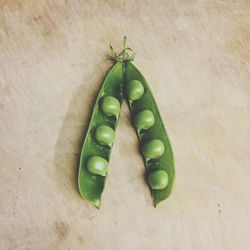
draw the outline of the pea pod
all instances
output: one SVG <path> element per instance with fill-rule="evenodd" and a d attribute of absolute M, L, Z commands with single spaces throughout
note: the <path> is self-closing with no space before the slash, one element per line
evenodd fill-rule
<path fill-rule="evenodd" d="M 111 47 L 111 55 L 116 61 L 115 65 L 108 74 L 97 97 L 90 122 L 82 148 L 80 162 L 78 178 L 78 184 L 80 193 L 83 198 L 89 201 L 98 208 L 100 207 L 101 197 L 103 191 L 108 170 L 108 164 L 113 143 L 115 130 L 118 122 L 120 112 L 120 108 L 123 98 L 123 90 L 125 90 L 128 100 L 129 107 L 131 111 L 133 120 L 141 146 L 141 150 L 146 168 L 146 177 L 153 196 L 155 206 L 170 195 L 175 177 L 174 160 L 172 149 L 159 111 L 149 87 L 146 81 L 142 75 L 131 62 L 135 55 L 131 49 L 127 47 L 125 36 L 124 41 L 123 50 L 118 54 Z"/>
<path fill-rule="evenodd" d="M 122 62 L 117 62 L 109 72 L 106 77 L 97 97 L 93 110 L 92 116 L 85 137 L 81 153 L 78 177 L 78 185 L 79 191 L 82 197 L 90 202 L 99 209 L 101 202 L 101 196 L 104 188 L 107 172 L 107 163 L 109 160 L 111 152 L 114 134 L 118 121 L 120 110 L 120 106 L 123 99 L 123 95 L 124 65 Z"/>
<path fill-rule="evenodd" d="M 134 100 L 128 99 L 129 108 L 130 108 L 138 137 L 141 145 L 142 153 L 144 156 L 144 161 L 146 169 L 146 177 L 148 181 L 154 201 L 154 206 L 165 199 L 170 195 L 175 177 L 174 158 L 170 142 L 159 111 L 156 102 L 148 85 L 142 74 L 138 70 L 131 62 L 125 62 L 125 81 L 127 85 L 135 81 L 140 82 L 144 88 L 144 94 L 138 99 Z M 158 185 L 153 184 L 158 178 L 163 178 L 158 181 L 164 184 Z M 152 119 L 150 115 L 152 113 L 154 116 L 154 121 L 152 124 Z M 143 126 L 139 123 L 145 124 L 145 129 L 141 129 Z M 151 123 L 150 127 L 146 126 Z"/>

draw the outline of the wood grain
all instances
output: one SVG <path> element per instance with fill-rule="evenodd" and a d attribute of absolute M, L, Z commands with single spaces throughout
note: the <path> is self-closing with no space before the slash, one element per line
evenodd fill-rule
<path fill-rule="evenodd" d="M 0 249 L 38 249 L 131 250 L 202 249 L 249 250 L 250 202 L 249 198 L 250 186 L 250 42 L 250 3 L 246 0 L 197 1 L 193 0 L 122 1 L 32 0 L 0 0 L 0 176 Z M 107 55 L 109 42 L 116 48 L 120 48 L 124 34 L 128 36 L 130 45 L 136 52 L 135 64 L 144 75 L 151 87 L 157 101 L 175 152 L 177 178 L 172 196 L 155 210 L 153 206 L 149 191 L 143 179 L 144 168 L 135 133 L 131 126 L 128 108 L 124 102 L 111 159 L 110 170 L 101 210 L 97 210 L 79 197 L 76 181 L 80 148 L 95 97 L 105 75 L 112 64 Z"/>

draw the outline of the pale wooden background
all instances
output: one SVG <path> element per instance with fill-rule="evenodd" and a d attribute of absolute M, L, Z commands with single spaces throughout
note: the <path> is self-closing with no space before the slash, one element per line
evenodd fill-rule
<path fill-rule="evenodd" d="M 0 191 L 0 249 L 36 249 L 133 250 L 171 249 L 200 250 L 206 249 L 245 250 L 250 249 L 250 86 L 250 0 L 205 0 L 135 1 L 95 0 L 91 1 L 69 0 L 0 0 L 0 152 L 1 170 Z M 146 77 L 157 100 L 175 152 L 177 178 L 172 196 L 157 208 L 153 207 L 149 191 L 143 179 L 144 169 L 142 159 L 138 153 L 136 135 L 130 124 L 128 108 L 124 104 L 111 159 L 110 172 L 103 198 L 102 207 L 99 211 L 80 198 L 76 184 L 77 165 L 81 143 L 95 97 L 104 77 L 111 65 L 107 55 L 109 42 L 120 49 L 124 34 L 128 36 L 130 46 L 137 52 L 135 64 Z"/>

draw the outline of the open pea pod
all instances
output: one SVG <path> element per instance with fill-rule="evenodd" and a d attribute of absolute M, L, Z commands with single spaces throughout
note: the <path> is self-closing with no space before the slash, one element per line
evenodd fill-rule
<path fill-rule="evenodd" d="M 97 97 L 93 110 L 92 116 L 85 137 L 81 152 L 78 177 L 78 186 L 81 196 L 99 209 L 101 202 L 101 197 L 104 187 L 107 173 L 107 169 L 102 170 L 107 167 L 112 147 L 112 143 L 99 143 L 103 141 L 106 142 L 110 140 L 110 136 L 113 136 L 115 130 L 117 125 L 120 111 L 118 108 L 114 110 L 115 104 L 121 105 L 123 98 L 124 65 L 122 62 L 117 62 L 112 68 L 107 75 Z M 101 130 L 103 130 L 103 126 L 106 126 L 106 133 L 104 128 L 104 133 L 100 131 L 100 137 L 97 133 L 97 129 L 102 125 Z M 116 101 L 110 104 L 110 98 Z M 109 131 L 113 132 L 110 135 Z M 104 102 L 106 102 L 105 106 L 104 108 Z M 91 161 L 91 157 L 94 157 Z M 107 110 L 109 109 L 111 113 Z"/>
<path fill-rule="evenodd" d="M 147 142 L 156 139 L 161 141 L 164 145 L 164 153 L 159 153 L 163 155 L 156 159 L 147 159 L 144 155 L 144 161 L 146 169 L 146 179 L 148 180 L 149 175 L 153 172 L 160 170 L 164 170 L 157 173 L 165 171 L 168 176 L 168 183 L 166 187 L 159 190 L 150 188 L 153 196 L 154 202 L 154 206 L 157 206 L 157 204 L 165 199 L 170 195 L 174 181 L 175 177 L 174 158 L 173 153 L 170 142 L 155 100 L 147 83 L 143 76 L 134 65 L 130 62 L 125 62 L 125 85 L 134 80 L 138 81 L 143 85 L 144 91 L 143 95 L 137 100 L 131 101 L 132 100 L 127 101 L 132 114 L 133 124 L 134 122 L 135 115 L 144 110 L 148 110 L 151 111 L 154 117 L 154 125 L 147 129 L 139 129 L 136 127 L 137 134 L 142 148 Z"/>
<path fill-rule="evenodd" d="M 129 106 L 131 111 L 134 125 L 140 142 L 146 170 L 146 177 L 153 196 L 155 206 L 170 195 L 173 185 L 175 177 L 174 158 L 169 139 L 156 103 L 149 87 L 146 81 L 142 75 L 131 62 L 135 55 L 131 48 L 127 47 L 125 36 L 124 40 L 123 49 L 120 53 L 116 53 L 110 45 L 111 56 L 115 59 L 116 63 L 106 77 L 99 93 L 95 104 L 90 122 L 82 148 L 79 168 L 78 181 L 79 190 L 82 197 L 90 202 L 99 209 L 101 202 L 101 196 L 103 191 L 108 170 L 108 164 L 113 143 L 115 130 L 118 122 L 120 112 L 120 108 L 123 98 L 123 92 L 125 88 Z"/>

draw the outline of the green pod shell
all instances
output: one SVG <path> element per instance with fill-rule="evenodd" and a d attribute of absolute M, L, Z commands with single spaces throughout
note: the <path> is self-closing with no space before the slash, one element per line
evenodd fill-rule
<path fill-rule="evenodd" d="M 143 145 L 149 141 L 156 139 L 160 139 L 164 145 L 164 152 L 160 158 L 150 160 L 146 157 L 144 157 L 144 161 L 146 169 L 146 176 L 148 177 L 151 172 L 159 170 L 163 170 L 167 173 L 168 177 L 168 184 L 165 188 L 161 189 L 152 189 L 151 185 L 150 188 L 153 198 L 155 206 L 167 198 L 170 194 L 174 183 L 175 175 L 174 161 L 174 157 L 171 145 L 158 108 L 150 89 L 146 81 L 143 76 L 134 65 L 130 62 L 125 62 L 125 80 L 126 84 L 134 80 L 138 80 L 142 84 L 144 88 L 144 92 L 143 96 L 139 99 L 133 102 L 129 101 L 128 103 L 133 117 L 142 110 L 151 110 L 154 115 L 155 121 L 154 125 L 150 128 L 146 130 L 142 130 L 136 127 L 137 134 L 141 145 Z"/>
<path fill-rule="evenodd" d="M 101 145 L 97 142 L 95 136 L 96 128 L 102 125 L 106 125 L 115 130 L 118 122 L 119 114 L 120 113 L 116 113 L 116 116 L 108 116 L 103 113 L 101 109 L 103 97 L 110 96 L 116 98 L 119 103 L 119 107 L 123 100 L 123 96 L 124 68 L 124 63 L 118 61 L 112 68 L 107 75 L 97 97 L 96 102 L 93 109 L 92 115 L 87 132 L 86 133 L 82 148 L 79 166 L 78 179 L 78 186 L 80 194 L 83 198 L 91 203 L 96 207 L 99 208 L 101 204 L 101 198 L 105 184 L 106 178 L 102 176 L 93 174 L 94 173 L 89 172 L 87 166 L 89 158 L 94 155 L 99 156 L 109 161 L 111 151 L 112 147 L 109 147 Z"/>

